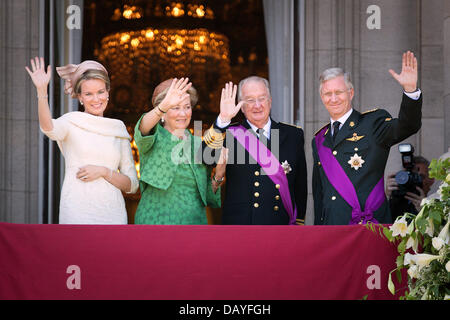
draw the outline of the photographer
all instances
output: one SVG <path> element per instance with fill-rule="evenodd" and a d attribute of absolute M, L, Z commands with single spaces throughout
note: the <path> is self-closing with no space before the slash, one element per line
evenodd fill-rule
<path fill-rule="evenodd" d="M 397 174 L 389 174 L 386 184 L 386 194 L 388 198 L 393 221 L 399 216 L 404 214 L 404 212 L 409 212 L 417 215 L 421 208 L 421 201 L 427 196 L 434 181 L 429 175 L 428 169 L 430 162 L 422 156 L 413 156 L 412 160 L 413 166 L 411 170 L 412 174 L 416 173 L 421 177 L 407 187 L 404 186 L 400 187 L 395 178 Z M 404 171 L 409 170 L 405 168 Z"/>

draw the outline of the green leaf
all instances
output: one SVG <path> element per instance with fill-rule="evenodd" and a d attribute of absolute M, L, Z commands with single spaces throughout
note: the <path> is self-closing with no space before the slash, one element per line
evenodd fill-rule
<path fill-rule="evenodd" d="M 406 246 L 407 238 L 405 238 L 399 243 L 398 248 L 398 252 L 403 255 L 406 250 Z"/>
<path fill-rule="evenodd" d="M 391 230 L 388 228 L 383 228 L 383 233 L 386 238 L 387 238 L 391 243 L 394 239 L 392 235 L 392 230 Z"/>
<path fill-rule="evenodd" d="M 397 268 L 396 271 L 396 275 L 398 283 L 401 284 L 402 282 L 402 271 L 401 273 L 402 268 Z"/>
<path fill-rule="evenodd" d="M 435 210 L 431 210 L 429 214 L 429 215 L 434 222 L 438 224 L 442 223 L 441 222 L 441 216 L 440 212 Z"/>
<path fill-rule="evenodd" d="M 416 221 L 416 225 L 420 233 L 424 234 L 427 228 L 428 224 L 428 223 L 426 219 L 419 219 L 417 220 Z"/>
<path fill-rule="evenodd" d="M 399 268 L 403 266 L 404 262 L 404 256 L 402 255 L 398 255 L 400 256 L 397 256 L 396 262 L 397 268 Z"/>
<path fill-rule="evenodd" d="M 388 290 L 392 293 L 390 294 L 395 295 L 395 286 L 392 280 L 391 274 L 392 276 L 392 270 L 389 274 L 388 283 Z"/>

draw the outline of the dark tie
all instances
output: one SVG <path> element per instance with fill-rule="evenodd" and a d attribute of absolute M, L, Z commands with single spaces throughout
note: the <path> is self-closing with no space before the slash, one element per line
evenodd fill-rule
<path fill-rule="evenodd" d="M 256 131 L 259 137 L 264 134 L 264 129 L 262 128 L 258 128 Z"/>
<path fill-rule="evenodd" d="M 337 135 L 339 131 L 340 123 L 339 121 L 335 121 L 333 124 L 333 142 L 334 142 Z"/>
<path fill-rule="evenodd" d="M 269 149 L 271 149 L 271 146 L 270 139 L 267 138 L 264 134 L 265 130 L 262 128 L 256 130 L 257 133 L 260 141 Z"/>

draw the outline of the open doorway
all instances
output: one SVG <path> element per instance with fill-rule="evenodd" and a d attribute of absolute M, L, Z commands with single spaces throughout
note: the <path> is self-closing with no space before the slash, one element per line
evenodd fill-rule
<path fill-rule="evenodd" d="M 193 108 L 193 120 L 202 121 L 203 129 L 209 128 L 219 113 L 220 94 L 225 82 L 232 81 L 236 84 L 242 79 L 250 75 L 257 75 L 268 78 L 268 61 L 262 0 L 225 0 L 203 1 L 198 0 L 184 1 L 156 0 L 84 0 L 83 42 L 82 60 L 97 60 L 104 64 L 111 76 L 111 101 L 105 116 L 120 119 L 126 124 L 130 135 L 134 135 L 134 127 L 141 115 L 152 108 L 150 100 L 154 89 L 160 82 L 173 77 L 189 77 L 199 94 L 198 104 Z M 125 195 L 130 224 L 134 222 L 134 213 L 141 195 Z M 213 224 L 218 223 L 220 219 L 220 210 L 208 210 L 208 221 Z M 139 173 L 139 156 L 135 143 L 131 142 L 137 168 Z"/>

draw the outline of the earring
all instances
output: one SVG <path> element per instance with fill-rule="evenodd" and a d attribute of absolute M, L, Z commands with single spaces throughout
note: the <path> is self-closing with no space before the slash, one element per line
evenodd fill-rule
<path fill-rule="evenodd" d="M 80 99 L 80 104 L 83 106 L 84 105 L 82 101 Z"/>
<path fill-rule="evenodd" d="M 165 122 L 164 118 L 161 118 L 161 122 L 164 123 Z"/>

